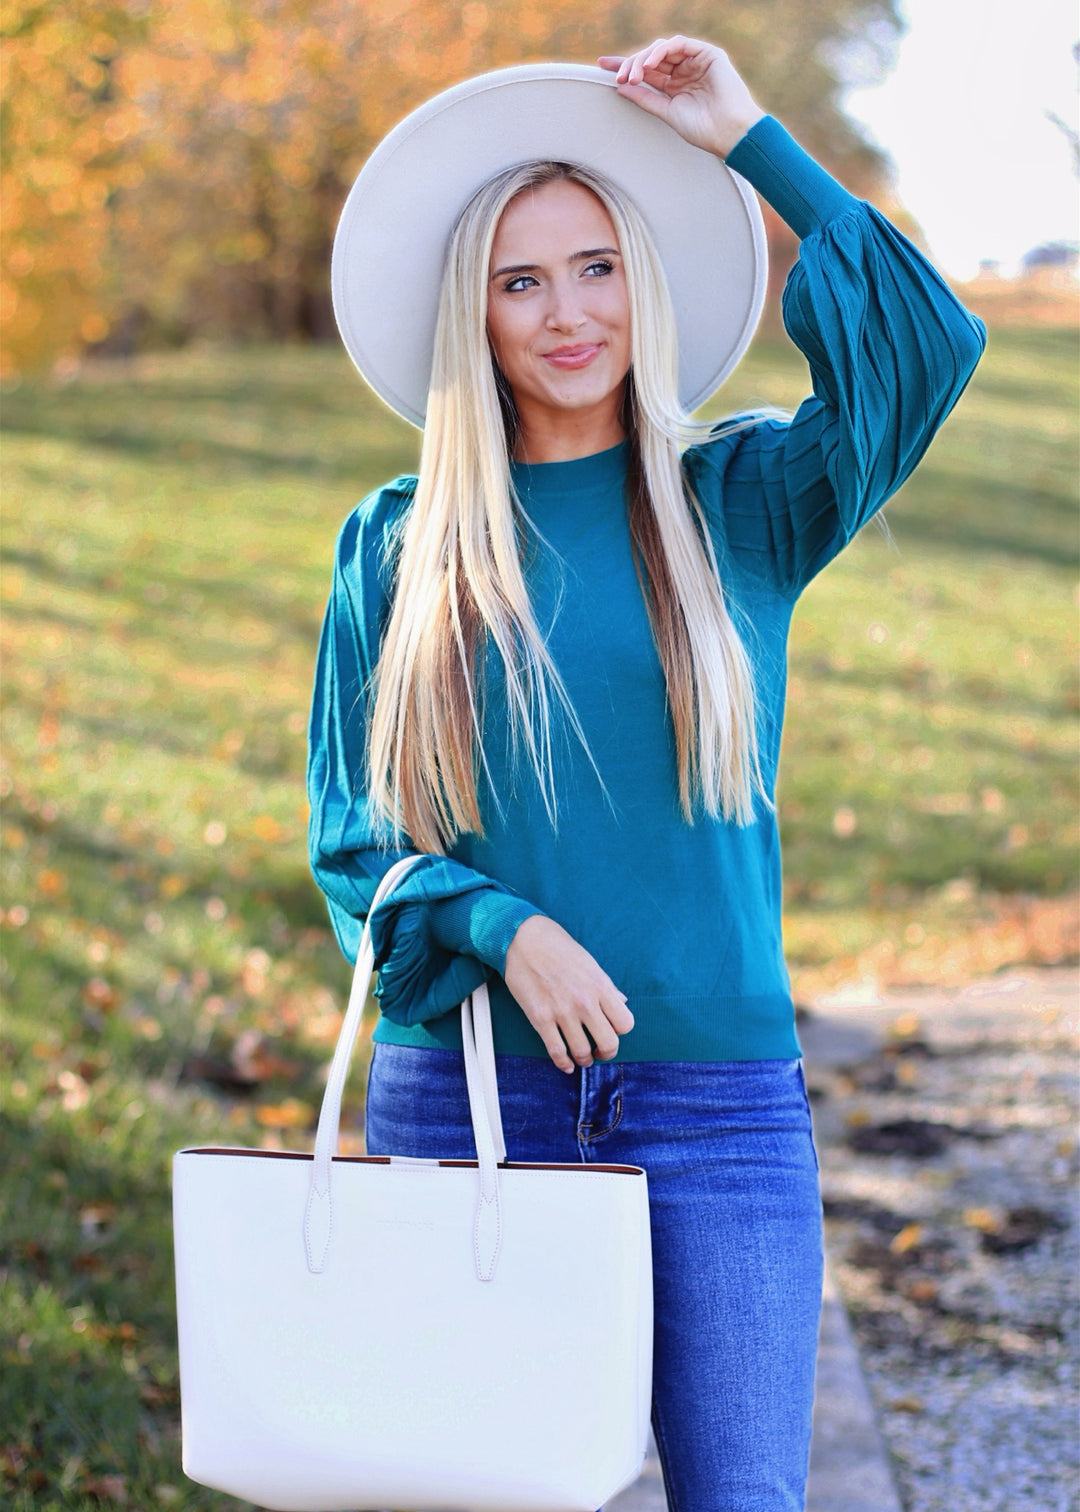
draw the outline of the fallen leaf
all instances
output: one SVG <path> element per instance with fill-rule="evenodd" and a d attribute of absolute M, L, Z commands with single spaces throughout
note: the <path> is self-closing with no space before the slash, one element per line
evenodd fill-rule
<path fill-rule="evenodd" d="M 24 1441 L 19 1443 L 9 1443 L 0 1447 L 0 1467 L 9 1478 L 17 1479 L 26 1467 L 32 1448 L 29 1442 Z"/>
<path fill-rule="evenodd" d="M 852 1128 L 864 1126 L 870 1122 L 870 1115 L 868 1111 L 864 1109 L 858 1108 L 852 1110 L 845 1115 L 845 1123 Z"/>
<path fill-rule="evenodd" d="M 993 1233 L 999 1231 L 1003 1225 L 1003 1218 L 992 1209 L 981 1207 L 970 1207 L 963 1210 L 962 1219 L 965 1226 L 989 1233 Z"/>
<path fill-rule="evenodd" d="M 117 995 L 107 980 L 98 976 L 94 976 L 84 986 L 82 994 L 85 1005 L 107 1012 L 115 1008 L 117 1001 Z"/>
<path fill-rule="evenodd" d="M 889 1247 L 894 1254 L 903 1254 L 915 1246 L 921 1241 L 924 1231 L 923 1226 L 917 1221 L 904 1226 L 894 1237 L 891 1241 Z"/>
<path fill-rule="evenodd" d="M 80 1488 L 85 1494 L 103 1502 L 110 1502 L 120 1505 L 127 1505 L 128 1495 L 126 1477 L 119 1474 L 107 1474 L 99 1476 L 84 1476 Z"/>
<path fill-rule="evenodd" d="M 104 1225 L 112 1221 L 116 1214 L 117 1209 L 115 1204 L 111 1202 L 101 1202 L 83 1206 L 79 1211 L 79 1220 L 84 1232 L 88 1234 L 94 1234 Z"/>

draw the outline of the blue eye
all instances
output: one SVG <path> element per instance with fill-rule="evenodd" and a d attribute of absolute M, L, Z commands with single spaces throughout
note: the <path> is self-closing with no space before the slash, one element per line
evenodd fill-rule
<path fill-rule="evenodd" d="M 523 274 L 516 277 L 508 281 L 504 288 L 504 292 L 515 292 L 527 282 L 536 283 L 536 281 L 531 275 Z"/>
<path fill-rule="evenodd" d="M 613 264 L 605 260 L 598 260 L 587 265 L 584 271 L 588 274 L 596 276 L 605 276 L 609 274 L 613 271 Z M 594 270 L 601 270 L 595 274 Z"/>

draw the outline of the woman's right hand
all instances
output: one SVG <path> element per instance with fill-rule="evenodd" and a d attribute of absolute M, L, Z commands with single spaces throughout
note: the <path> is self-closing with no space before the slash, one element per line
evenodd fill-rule
<path fill-rule="evenodd" d="M 506 955 L 504 981 L 543 1041 L 555 1065 L 570 1074 L 576 1065 L 589 1066 L 595 1057 L 585 1029 L 596 1045 L 595 1059 L 611 1060 L 618 1051 L 618 1036 L 629 1031 L 635 1025 L 625 997 L 591 955 L 568 932 L 547 916 L 536 914 L 525 919 L 516 932 Z"/>

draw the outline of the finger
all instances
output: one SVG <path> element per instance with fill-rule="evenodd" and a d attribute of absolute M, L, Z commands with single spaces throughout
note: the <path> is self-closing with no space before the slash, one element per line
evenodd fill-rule
<path fill-rule="evenodd" d="M 658 69 L 665 61 L 672 69 L 688 55 L 684 45 L 685 39 L 677 37 L 673 38 L 660 39 L 644 52 L 640 59 L 640 64 L 643 76 L 645 71 Z"/>
<path fill-rule="evenodd" d="M 605 55 L 597 59 L 598 66 L 610 70 L 618 70 L 622 65 L 625 60 L 622 56 L 613 56 Z"/>
<path fill-rule="evenodd" d="M 665 58 L 675 67 L 679 61 L 696 56 L 702 51 L 702 45 L 693 39 L 678 34 L 664 39 L 658 39 L 647 51 L 647 66 L 656 66 Z"/>
<path fill-rule="evenodd" d="M 613 994 L 609 994 L 606 999 L 602 1000 L 601 1006 L 607 1020 L 615 1031 L 620 1035 L 628 1032 L 634 1027 L 635 1021 L 634 1016 L 627 1004 L 627 997 L 616 990 Z"/>
<path fill-rule="evenodd" d="M 641 73 L 634 73 L 643 62 L 645 58 L 652 48 L 648 47 L 637 50 L 624 58 L 618 74 L 618 82 L 641 82 Z"/>
<path fill-rule="evenodd" d="M 575 1062 L 569 1055 L 564 1041 L 557 1028 L 553 1025 L 550 1031 L 542 1035 L 543 1041 L 554 1064 L 565 1073 L 572 1073 L 576 1068 Z"/>
<path fill-rule="evenodd" d="M 665 44 L 659 43 L 634 55 L 627 77 L 627 82 L 634 84 L 639 84 L 643 82 L 646 63 L 656 51 L 657 47 Z"/>
<path fill-rule="evenodd" d="M 701 50 L 700 45 L 680 35 L 658 41 L 650 48 L 645 50 L 641 58 L 642 76 L 647 72 L 662 72 L 669 75 L 673 73 L 689 61 L 699 57 Z"/>
<path fill-rule="evenodd" d="M 534 1028 L 541 1038 L 552 1061 L 560 1070 L 570 1073 L 576 1068 L 569 1055 L 553 1014 L 545 1012 L 532 1015 L 531 1020 Z"/>
<path fill-rule="evenodd" d="M 614 1031 L 608 1018 L 602 1010 L 598 1008 L 588 1015 L 586 1027 L 595 1047 L 595 1058 L 602 1060 L 610 1060 L 617 1054 L 619 1046 L 618 1036 Z"/>
<path fill-rule="evenodd" d="M 567 1009 L 559 1022 L 559 1027 L 568 1049 L 577 1064 L 582 1065 L 592 1065 L 593 1051 L 582 1025 L 582 1018 L 587 1016 L 588 1010 L 574 1009 Z"/>
<path fill-rule="evenodd" d="M 639 84 L 617 83 L 617 89 L 620 95 L 636 104 L 646 111 L 666 121 L 670 116 L 671 103 L 668 95 L 647 84 Z"/>

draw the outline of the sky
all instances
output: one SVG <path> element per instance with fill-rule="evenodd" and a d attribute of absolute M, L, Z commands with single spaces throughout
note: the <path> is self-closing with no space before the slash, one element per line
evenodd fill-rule
<path fill-rule="evenodd" d="M 1022 254 L 1046 241 L 1080 241 L 1080 188 L 1065 133 L 1044 114 L 1049 109 L 1077 127 L 1078 69 L 1070 50 L 1080 36 L 1076 0 L 900 0 L 899 9 L 909 27 L 897 45 L 897 64 L 878 87 L 851 89 L 844 98 L 846 112 L 868 127 L 866 135 L 893 158 L 898 196 L 924 230 L 933 262 L 956 282 L 977 276 L 980 259 L 998 259 L 1002 277 L 1016 276 Z"/>

